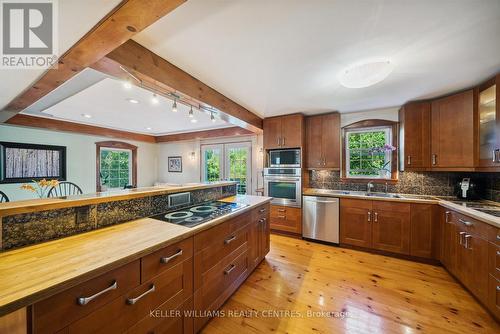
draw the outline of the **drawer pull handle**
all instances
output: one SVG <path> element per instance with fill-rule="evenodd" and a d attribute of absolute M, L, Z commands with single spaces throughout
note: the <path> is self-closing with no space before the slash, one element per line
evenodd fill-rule
<path fill-rule="evenodd" d="M 161 263 L 165 264 L 169 262 L 175 258 L 182 255 L 183 253 L 182 249 L 180 249 L 174 254 L 168 257 L 161 257 L 160 260 Z"/>
<path fill-rule="evenodd" d="M 109 291 L 117 289 L 117 280 L 113 281 L 112 285 L 105 289 L 89 297 L 79 297 L 77 300 L 78 305 L 80 305 L 82 306 L 87 304 L 96 298 L 103 294 L 104 294 Z"/>
<path fill-rule="evenodd" d="M 284 219 L 286 219 L 286 216 L 282 215 L 278 215 L 277 218 Z"/>
<path fill-rule="evenodd" d="M 376 211 L 374 214 L 374 222 L 378 222 L 378 214 Z"/>
<path fill-rule="evenodd" d="M 463 220 L 464 219 L 459 219 L 459 222 L 467 226 L 472 226 L 473 224 L 471 222 Z"/>
<path fill-rule="evenodd" d="M 449 221 L 449 216 L 451 212 L 450 211 L 446 211 L 445 214 L 445 222 L 448 223 Z"/>
<path fill-rule="evenodd" d="M 155 286 L 156 285 L 152 284 L 149 290 L 146 291 L 137 297 L 135 298 L 128 298 L 126 301 L 126 302 L 128 305 L 132 305 L 136 304 L 139 300 L 148 294 L 154 292 L 155 290 Z"/>
<path fill-rule="evenodd" d="M 259 213 L 263 213 L 267 210 L 264 208 L 262 209 L 261 210 L 260 208 Z"/>
<path fill-rule="evenodd" d="M 460 232 L 459 233 L 459 244 L 463 246 L 464 245 L 463 238 L 466 233 L 467 232 L 462 232 L 464 231 Z"/>
<path fill-rule="evenodd" d="M 496 238 L 498 240 L 500 240 L 500 235 L 497 235 Z"/>
<path fill-rule="evenodd" d="M 467 234 L 466 236 L 465 234 L 465 248 L 468 249 L 472 249 L 469 246 L 469 241 L 472 236 Z"/>
<path fill-rule="evenodd" d="M 496 286 L 496 290 L 499 291 L 500 291 L 500 286 Z"/>
<path fill-rule="evenodd" d="M 259 223 L 263 223 L 268 219 L 265 218 L 263 218 L 259 220 Z"/>
<path fill-rule="evenodd" d="M 286 209 L 277 209 L 278 212 L 286 212 Z"/>
<path fill-rule="evenodd" d="M 228 244 L 235 240 L 236 238 L 236 236 L 231 236 L 231 237 L 225 240 L 224 239 L 224 244 Z"/>
<path fill-rule="evenodd" d="M 371 211 L 368 211 L 367 214 L 367 221 L 370 222 L 371 222 Z"/>
<path fill-rule="evenodd" d="M 224 269 L 224 274 L 227 275 L 228 275 L 235 269 L 236 265 L 232 264 L 231 264 L 230 268 L 225 270 Z"/>
<path fill-rule="evenodd" d="M 496 251 L 496 255 L 499 256 L 500 256 L 500 251 Z"/>

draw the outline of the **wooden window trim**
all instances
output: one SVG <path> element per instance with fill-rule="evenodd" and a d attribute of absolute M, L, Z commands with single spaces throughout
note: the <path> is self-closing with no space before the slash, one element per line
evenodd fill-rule
<path fill-rule="evenodd" d="M 350 124 L 342 127 L 342 156 L 341 177 L 341 181 L 345 183 L 352 182 L 357 182 L 364 183 L 368 182 L 381 183 L 388 183 L 392 184 L 397 182 L 398 178 L 398 150 L 399 152 L 398 143 L 398 133 L 399 123 L 394 121 L 377 119 L 370 119 L 356 122 Z M 350 178 L 346 176 L 346 145 L 345 136 L 346 130 L 365 128 L 369 128 L 372 127 L 391 127 L 392 135 L 391 144 L 397 149 L 392 152 L 391 163 L 391 179 L 367 178 Z"/>
<path fill-rule="evenodd" d="M 124 149 L 131 150 L 132 154 L 132 186 L 137 188 L 137 146 L 125 142 L 115 141 L 103 141 L 99 142 L 96 142 L 96 191 L 99 192 L 101 191 L 100 172 L 100 154 L 101 148 Z"/>

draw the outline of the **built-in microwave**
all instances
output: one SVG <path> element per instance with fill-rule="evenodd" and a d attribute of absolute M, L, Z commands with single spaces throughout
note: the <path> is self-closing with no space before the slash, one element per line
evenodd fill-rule
<path fill-rule="evenodd" d="M 296 168 L 301 167 L 301 153 L 300 149 L 280 149 L 276 150 L 272 150 L 268 151 L 268 157 L 269 167 L 287 167 Z"/>

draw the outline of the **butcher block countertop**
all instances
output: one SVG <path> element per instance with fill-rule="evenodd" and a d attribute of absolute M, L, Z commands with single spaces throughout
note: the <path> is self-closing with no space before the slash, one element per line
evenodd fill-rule
<path fill-rule="evenodd" d="M 160 195 L 183 192 L 233 185 L 237 183 L 236 181 L 216 181 L 218 182 L 195 183 L 190 183 L 182 185 L 167 185 L 129 189 L 107 191 L 62 197 L 27 200 L 15 201 L 4 203 L 0 203 L 0 217 L 9 215 L 56 209 L 88 205 L 123 200 L 145 197 L 149 196 Z"/>
<path fill-rule="evenodd" d="M 303 192 L 304 196 L 318 196 L 346 198 L 370 200 L 389 201 L 412 203 L 431 203 L 440 205 L 447 208 L 487 223 L 495 227 L 500 228 L 500 217 L 476 210 L 479 208 L 488 208 L 492 211 L 496 211 L 500 212 L 500 203 L 485 200 L 475 201 L 460 201 L 453 197 L 444 197 L 424 195 L 404 194 L 395 194 L 373 193 L 367 197 L 366 192 L 358 191 L 352 191 L 332 190 L 312 188 L 305 188 Z M 387 197 L 387 195 L 394 195 L 398 197 Z"/>
<path fill-rule="evenodd" d="M 223 199 L 223 201 L 244 203 L 248 206 L 231 214 L 191 228 L 168 223 L 150 218 L 145 218 L 122 224 L 10 251 L 0 253 L 0 316 L 4 315 L 20 308 L 25 307 L 139 258 L 212 227 L 270 201 L 269 197 L 239 195 Z"/>

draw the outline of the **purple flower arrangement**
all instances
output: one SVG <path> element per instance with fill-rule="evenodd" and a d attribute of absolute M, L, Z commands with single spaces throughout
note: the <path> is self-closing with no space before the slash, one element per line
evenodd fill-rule
<path fill-rule="evenodd" d="M 374 153 L 382 153 L 391 152 L 397 149 L 393 146 L 389 144 L 385 144 L 384 146 L 380 147 L 375 147 L 370 149 L 369 152 L 373 154 Z"/>

